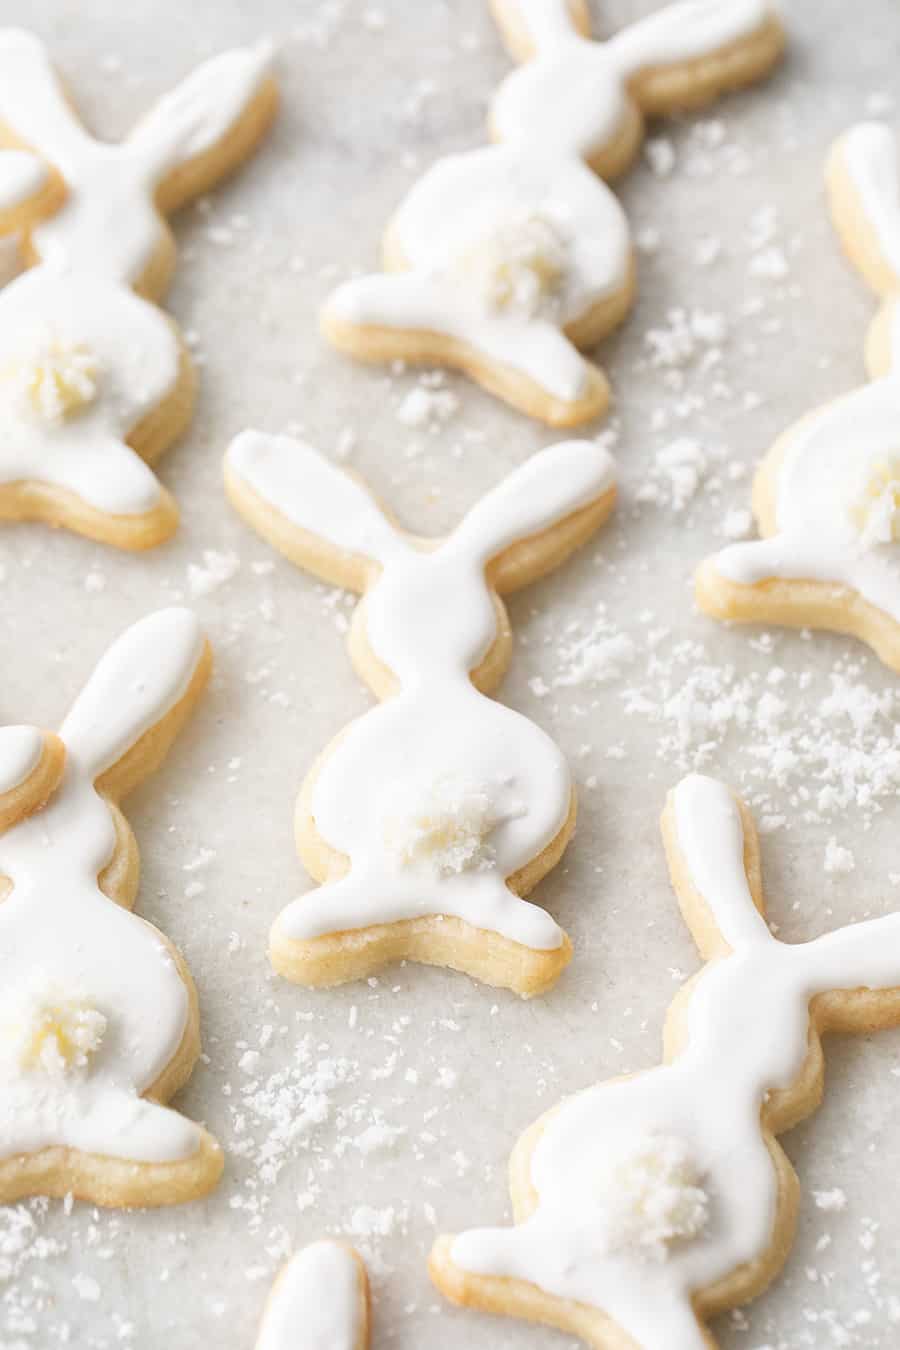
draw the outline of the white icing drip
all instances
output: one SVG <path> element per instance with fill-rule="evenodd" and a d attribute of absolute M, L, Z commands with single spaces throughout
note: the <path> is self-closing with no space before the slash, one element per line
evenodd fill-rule
<path fill-rule="evenodd" d="M 777 1180 L 760 1128 L 760 1111 L 768 1092 L 795 1084 L 808 1052 L 809 1002 L 817 993 L 839 989 L 900 987 L 900 914 L 853 925 L 799 946 L 777 943 L 755 909 L 743 871 L 743 837 L 738 807 L 722 783 L 692 774 L 674 789 L 675 821 L 683 862 L 732 951 L 708 964 L 693 987 L 687 1011 L 687 1044 L 674 1063 L 590 1088 L 564 1101 L 546 1121 L 531 1157 L 530 1178 L 538 1199 L 531 1217 L 514 1228 L 472 1230 L 455 1238 L 451 1251 L 454 1264 L 470 1272 L 531 1281 L 550 1294 L 604 1310 L 644 1350 L 704 1350 L 708 1343 L 691 1309 L 691 1294 L 720 1280 L 743 1263 L 757 1261 L 768 1249 L 776 1210 Z M 650 1135 L 673 1136 L 682 1142 L 692 1175 L 703 1178 L 709 1214 L 691 1235 L 670 1244 L 664 1261 L 648 1261 L 630 1248 L 607 1249 L 603 1192 L 584 1184 L 611 1147 Z"/>
<path fill-rule="evenodd" d="M 59 731 L 68 753 L 63 781 L 45 808 L 0 834 L 0 872 L 14 887 L 0 906 L 0 980 L 6 1012 L 34 1006 L 34 980 L 39 977 L 47 991 L 48 1028 L 72 1026 L 80 1008 L 90 1015 L 82 1026 L 97 1039 L 79 1073 L 47 1073 L 15 1056 L 5 1056 L 0 1064 L 0 1158 L 58 1145 L 144 1162 L 186 1158 L 197 1150 L 197 1127 L 176 1112 L 140 1098 L 176 1055 L 188 1020 L 188 993 L 170 952 L 154 928 L 102 894 L 96 879 L 113 855 L 116 839 L 113 816 L 93 785 L 98 775 L 114 764 L 182 698 L 203 654 L 203 636 L 191 612 L 172 608 L 152 615 L 127 631 L 105 655 Z M 0 780 L 9 775 L 5 736 L 0 737 Z"/>
<path fill-rule="evenodd" d="M 515 0 L 519 15 L 537 48 L 537 56 L 503 82 L 492 107 L 492 125 L 498 139 L 508 143 L 439 160 L 409 192 L 392 221 L 391 231 L 409 273 L 368 276 L 345 283 L 326 301 L 327 314 L 346 323 L 442 334 L 463 341 L 491 362 L 512 367 L 557 399 L 574 403 L 586 393 L 587 367 L 562 331 L 625 288 L 631 255 L 627 221 L 614 195 L 581 161 L 617 139 L 629 109 L 628 78 L 644 66 L 683 62 L 707 55 L 753 33 L 772 13 L 765 0 L 685 0 L 623 31 L 610 43 L 591 42 L 578 35 L 565 0 Z M 565 242 L 556 267 L 556 305 L 501 318 L 475 271 L 469 284 L 454 263 L 485 238 L 515 235 L 515 224 L 525 213 L 546 219 Z"/>
<path fill-rule="evenodd" d="M 862 123 L 850 128 L 840 143 L 843 162 L 852 184 L 859 197 L 859 204 L 885 259 L 896 275 L 896 284 L 900 290 L 900 181 L 898 177 L 896 140 L 890 130 L 880 123 Z"/>
<path fill-rule="evenodd" d="M 310 1245 L 295 1254 L 280 1274 L 269 1299 L 255 1350 L 360 1350 L 366 1322 L 366 1301 L 359 1268 L 352 1252 L 341 1243 L 325 1240 Z"/>
<path fill-rule="evenodd" d="M 35 155 L 21 150 L 5 149 L 0 152 L 0 210 L 11 210 L 23 205 L 31 198 L 37 195 L 48 184 L 49 174 L 47 166 Z"/>
<path fill-rule="evenodd" d="M 173 392 L 179 375 L 180 347 L 176 328 L 158 309 L 135 296 L 129 288 L 143 277 L 167 230 L 153 200 L 160 183 L 171 173 L 226 138 L 265 79 L 272 55 L 267 45 L 227 52 L 203 64 L 149 112 L 122 144 L 109 144 L 93 139 L 76 120 L 42 42 L 24 30 L 0 29 L 0 121 L 63 174 L 68 195 L 57 213 L 32 227 L 29 239 L 41 263 L 2 291 L 0 302 L 0 403 L 5 425 L 0 451 L 0 484 L 33 481 L 68 490 L 95 509 L 117 515 L 142 515 L 158 508 L 162 493 L 153 471 L 124 441 L 130 430 Z M 80 404 L 77 417 L 54 416 L 53 380 L 37 381 L 37 398 L 20 400 L 21 380 L 9 374 L 29 365 L 32 345 L 48 334 L 55 343 L 92 352 L 103 377 L 92 396 Z M 3 177 L 12 155 L 0 154 L 0 205 L 4 199 Z M 52 415 L 36 418 L 29 401 Z"/>
<path fill-rule="evenodd" d="M 0 796 L 21 786 L 37 767 L 41 759 L 43 751 L 43 736 L 38 728 L 24 726 L 9 726 L 0 728 Z"/>
<path fill-rule="evenodd" d="M 486 563 L 518 540 L 535 535 L 600 497 L 614 485 L 614 460 L 589 442 L 561 442 L 536 455 L 479 502 L 447 539 L 424 551 L 391 526 L 362 487 L 305 445 L 246 431 L 228 449 L 228 469 L 292 524 L 336 547 L 381 565 L 365 599 L 366 637 L 375 656 L 396 675 L 401 691 L 351 725 L 322 764 L 311 795 L 316 832 L 351 861 L 348 875 L 294 901 L 276 921 L 283 936 L 296 940 L 429 915 L 453 915 L 535 949 L 554 949 L 562 943 L 562 931 L 543 909 L 514 897 L 503 880 L 534 859 L 562 828 L 570 809 L 571 781 L 565 761 L 555 744 L 529 720 L 477 692 L 469 677 L 496 638 L 496 619 L 485 577 Z M 385 838 L 383 811 L 372 807 L 384 784 L 401 787 L 404 801 L 428 804 L 444 782 L 493 786 L 491 844 L 493 866 L 433 876 L 426 887 L 421 869 L 406 867 Z"/>

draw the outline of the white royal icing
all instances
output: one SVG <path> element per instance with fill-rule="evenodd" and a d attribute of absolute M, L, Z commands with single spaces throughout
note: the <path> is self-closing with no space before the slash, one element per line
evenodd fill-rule
<path fill-rule="evenodd" d="M 29 726 L 9 726 L 0 728 L 0 796 L 21 786 L 37 767 L 42 757 L 44 741 L 39 729 Z"/>
<path fill-rule="evenodd" d="M 496 638 L 496 618 L 485 576 L 486 563 L 513 543 L 545 529 L 601 496 L 615 484 L 613 457 L 590 442 L 567 442 L 552 446 L 531 459 L 484 498 L 436 548 L 424 550 L 388 522 L 363 487 L 305 445 L 289 439 L 245 431 L 228 449 L 229 469 L 289 522 L 343 550 L 375 561 L 382 569 L 365 596 L 365 630 L 372 652 L 398 679 L 400 690 L 350 726 L 322 764 L 312 791 L 311 808 L 318 835 L 351 862 L 347 875 L 293 901 L 276 922 L 282 936 L 297 940 L 430 915 L 455 916 L 532 948 L 553 949 L 562 944 L 563 932 L 545 910 L 513 895 L 504 880 L 537 856 L 558 835 L 570 810 L 571 778 L 561 751 L 533 722 L 476 691 L 469 676 Z"/>
<path fill-rule="evenodd" d="M 44 809 L 0 833 L 0 874 L 13 884 L 0 909 L 0 1159 L 58 1146 L 136 1161 L 169 1161 L 191 1156 L 198 1148 L 198 1127 L 175 1112 L 141 1098 L 178 1052 L 189 1015 L 188 993 L 171 955 L 153 927 L 104 895 L 96 880 L 113 855 L 116 843 L 114 816 L 93 785 L 97 777 L 116 762 L 182 698 L 205 649 L 201 629 L 191 612 L 173 608 L 152 615 L 130 628 L 106 653 L 60 729 L 68 756 L 62 782 Z M 7 732 L 0 735 L 0 782 L 21 769 L 22 757 Z"/>
<path fill-rule="evenodd" d="M 530 1158 L 530 1180 L 538 1198 L 532 1216 L 513 1228 L 471 1230 L 454 1239 L 452 1261 L 467 1272 L 530 1281 L 549 1294 L 601 1309 L 644 1350 L 704 1350 L 709 1344 L 692 1310 L 691 1296 L 770 1250 L 779 1184 L 760 1126 L 760 1112 L 768 1093 L 794 1085 L 808 1055 L 809 1000 L 825 991 L 894 988 L 900 985 L 900 914 L 856 924 L 793 947 L 778 942 L 753 904 L 743 867 L 743 833 L 739 809 L 723 783 L 692 774 L 674 789 L 675 826 L 683 862 L 731 951 L 710 961 L 694 984 L 687 1009 L 687 1045 L 672 1063 L 588 1089 L 566 1100 L 547 1120 Z M 656 1189 L 641 1163 L 640 1203 L 635 1213 L 633 1155 L 649 1156 L 660 1182 Z M 609 1157 L 633 1161 L 614 1170 L 610 1181 Z M 645 1251 L 647 1233 L 662 1250 Z"/>
<path fill-rule="evenodd" d="M 900 289 L 900 181 L 897 169 L 897 147 L 894 134 L 881 123 L 860 123 L 849 129 L 840 142 L 842 161 L 858 196 L 861 208 L 882 253 L 896 275 L 898 289 Z"/>
<path fill-rule="evenodd" d="M 10 210 L 23 205 L 31 198 L 37 195 L 49 182 L 49 171 L 47 165 L 34 155 L 26 151 L 7 149 L 0 152 L 0 210 Z"/>
<path fill-rule="evenodd" d="M 269 44 L 225 52 L 202 64 L 178 86 L 155 104 L 122 143 L 101 142 L 89 134 L 74 116 L 43 43 L 25 30 L 0 29 L 0 121 L 63 175 L 69 192 L 59 212 L 34 227 L 31 242 L 43 263 L 129 284 L 137 282 L 148 266 L 165 228 L 153 200 L 157 187 L 171 173 L 226 137 L 259 89 L 272 61 Z"/>
<path fill-rule="evenodd" d="M 707 56 L 756 32 L 772 15 L 772 5 L 765 0 L 681 0 L 625 28 L 606 43 L 582 37 L 569 18 L 566 0 L 513 0 L 536 50 L 535 57 L 503 80 L 492 105 L 491 119 L 494 132 L 504 141 L 537 142 L 558 155 L 585 157 L 597 154 L 620 135 L 634 98 L 628 81 L 643 70 L 687 62 Z"/>
<path fill-rule="evenodd" d="M 770 538 L 733 545 L 714 556 L 715 570 L 733 582 L 750 585 L 772 578 L 816 581 L 844 585 L 900 623 L 900 557 L 895 547 L 900 525 L 900 340 L 893 334 L 891 368 L 886 375 L 816 411 L 786 434 L 776 482 L 775 534 Z M 859 205 L 877 237 L 882 251 L 897 273 L 897 291 L 900 295 L 900 200 L 894 137 L 884 128 L 866 124 L 853 128 L 840 142 L 845 165 L 858 195 Z"/>
<path fill-rule="evenodd" d="M 280 1274 L 269 1299 L 255 1350 L 358 1350 L 365 1329 L 366 1303 L 358 1263 L 350 1249 L 338 1242 L 323 1240 L 308 1246 L 295 1254 Z"/>
<path fill-rule="evenodd" d="M 43 266 L 29 269 L 0 292 L 0 409 L 5 431 L 0 441 L 0 484 L 30 479 L 69 490 L 92 507 L 112 514 L 139 515 L 154 509 L 162 491 L 153 470 L 124 440 L 132 427 L 164 400 L 177 381 L 180 355 L 176 332 L 163 313 L 128 289 L 81 272 L 59 274 Z M 88 355 L 94 370 L 95 395 L 65 416 L 43 416 L 28 391 L 34 387 L 34 364 L 54 349 L 76 348 Z"/>
<path fill-rule="evenodd" d="M 625 287 L 631 254 L 627 220 L 616 198 L 582 161 L 619 134 L 630 100 L 627 80 L 641 68 L 704 56 L 754 32 L 772 12 L 764 0 L 687 0 L 628 28 L 607 44 L 586 40 L 576 31 L 566 0 L 517 0 L 517 7 L 538 54 L 504 81 L 493 104 L 492 126 L 503 144 L 440 159 L 410 191 L 391 222 L 391 243 L 398 248 L 409 271 L 365 276 L 342 284 L 325 306 L 332 317 L 350 324 L 435 332 L 466 342 L 488 360 L 511 367 L 560 400 L 575 403 L 585 392 L 589 368 L 563 330 Z M 484 285 L 483 255 L 506 242 L 507 256 L 515 262 L 522 215 L 543 219 L 554 236 L 537 260 L 537 274 L 546 273 L 547 254 L 555 277 L 550 304 L 522 308 L 496 302 L 497 287 Z"/>
<path fill-rule="evenodd" d="M 62 173 L 68 193 L 58 212 L 32 227 L 29 240 L 40 263 L 0 293 L 0 408 L 5 426 L 0 451 L 0 484 L 31 480 L 71 491 L 93 508 L 117 515 L 142 515 L 158 506 L 162 492 L 153 471 L 125 442 L 126 434 L 173 391 L 179 375 L 180 345 L 175 326 L 160 310 L 131 292 L 150 263 L 166 229 L 153 196 L 165 177 L 227 136 L 267 75 L 271 53 L 266 45 L 224 53 L 203 64 L 153 108 L 121 144 L 97 141 L 77 121 L 41 41 L 25 31 L 0 29 L 0 123 Z M 97 375 L 90 398 L 69 399 L 63 416 L 41 416 L 41 391 L 52 384 L 37 376 L 38 399 L 21 398 L 23 386 L 34 385 L 35 352 L 79 350 Z M 16 151 L 0 151 L 0 205 L 6 200 L 6 179 L 24 176 L 21 160 L 40 161 Z"/>

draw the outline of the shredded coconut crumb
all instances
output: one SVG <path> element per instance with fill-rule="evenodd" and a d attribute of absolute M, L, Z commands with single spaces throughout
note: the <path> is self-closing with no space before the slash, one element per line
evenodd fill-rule
<path fill-rule="evenodd" d="M 692 1239 L 702 1233 L 708 1221 L 709 1209 L 708 1196 L 700 1185 L 700 1177 L 684 1141 L 670 1135 L 653 1135 L 629 1145 L 615 1157 L 609 1158 L 599 1177 L 599 1197 L 603 1210 L 609 1250 L 634 1249 L 642 1256 L 664 1261 L 672 1245 Z"/>

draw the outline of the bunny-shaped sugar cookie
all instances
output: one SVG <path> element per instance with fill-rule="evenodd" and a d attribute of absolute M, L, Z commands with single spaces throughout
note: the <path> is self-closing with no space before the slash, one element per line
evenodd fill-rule
<path fill-rule="evenodd" d="M 493 9 L 513 55 L 527 63 L 502 84 L 492 105 L 491 130 L 500 144 L 440 159 L 413 187 L 391 221 L 384 239 L 384 273 L 347 281 L 325 302 L 322 329 L 333 345 L 362 360 L 404 360 L 457 367 L 516 408 L 555 426 L 572 426 L 599 416 L 607 406 L 610 391 L 602 370 L 581 356 L 626 316 L 635 288 L 628 225 L 617 199 L 599 178 L 623 170 L 641 143 L 643 116 L 701 103 L 762 76 L 778 60 L 784 33 L 768 0 L 680 0 L 602 43 L 589 41 L 589 20 L 583 0 L 494 0 Z"/>
<path fill-rule="evenodd" d="M 172 534 L 178 509 L 149 466 L 189 423 L 194 397 L 194 370 L 175 323 L 151 302 L 165 291 L 175 262 L 174 241 L 163 217 L 237 166 L 252 150 L 274 116 L 276 97 L 267 45 L 231 51 L 207 61 L 152 109 L 121 144 L 96 141 L 78 123 L 41 41 L 25 31 L 4 28 L 0 33 L 0 140 L 16 148 L 0 152 L 0 230 L 25 230 L 25 254 L 34 265 L 0 292 L 0 519 L 42 519 L 125 549 L 148 549 Z"/>
<path fill-rule="evenodd" d="M 339 1241 L 319 1240 L 298 1251 L 282 1269 L 269 1295 L 255 1350 L 367 1350 L 369 1343 L 369 1287 L 365 1266 L 355 1250 Z"/>
<path fill-rule="evenodd" d="M 138 849 L 116 802 L 158 766 L 203 689 L 210 669 L 210 651 L 194 616 L 184 609 L 159 611 L 133 626 L 108 650 L 64 722 L 58 737 L 25 726 L 0 729 L 0 1126 L 0 1204 L 28 1195 L 75 1195 L 101 1205 L 159 1205 L 187 1200 L 211 1190 L 222 1171 L 222 1152 L 207 1131 L 163 1105 L 188 1079 L 199 1051 L 197 995 L 183 959 L 163 934 L 130 912 L 138 888 Z"/>
<path fill-rule="evenodd" d="M 350 653 L 360 674 L 384 702 L 345 729 L 320 757 L 306 779 L 297 809 L 297 846 L 308 871 L 324 885 L 290 904 L 273 924 L 269 954 L 278 972 L 307 986 L 330 985 L 365 976 L 389 961 L 405 958 L 449 966 L 528 996 L 552 985 L 571 955 L 568 939 L 546 911 L 521 899 L 560 858 L 574 826 L 574 793 L 566 764 L 558 748 L 533 722 L 484 696 L 500 681 L 511 655 L 511 633 L 500 597 L 555 568 L 603 523 L 615 503 L 614 461 L 594 443 L 568 442 L 541 451 L 481 500 L 445 540 L 425 540 L 403 532 L 382 513 L 362 485 L 301 443 L 248 430 L 231 445 L 226 460 L 226 485 L 233 503 L 255 528 L 294 562 L 332 583 L 366 594 L 356 611 L 350 637 Z"/>
<path fill-rule="evenodd" d="M 740 622 L 763 622 L 826 629 L 852 634 L 870 645 L 885 664 L 900 672 L 900 320 L 900 186 L 895 139 L 885 126 L 868 123 L 853 127 L 832 147 L 826 174 L 834 223 L 850 259 L 884 301 L 866 340 L 866 359 L 872 382 L 806 415 L 777 440 L 758 468 L 753 489 L 753 508 L 763 539 L 729 546 L 703 563 L 696 574 L 698 606 L 713 617 Z"/>
<path fill-rule="evenodd" d="M 521 1137 L 510 1165 L 515 1227 L 475 1230 L 436 1242 L 429 1265 L 435 1282 L 453 1301 L 557 1326 L 600 1350 L 709 1350 L 715 1343 L 706 1326 L 710 1318 L 759 1294 L 781 1268 L 791 1246 L 798 1202 L 798 1180 L 775 1138 L 817 1108 L 823 1087 L 823 1031 L 868 1032 L 900 1022 L 900 913 L 848 926 L 801 945 L 784 945 L 771 935 L 764 916 L 757 841 L 750 814 L 719 781 L 691 774 L 672 791 L 662 819 L 670 874 L 686 921 L 707 964 L 677 995 L 667 1017 L 663 1066 L 583 1090 L 549 1111 Z"/>

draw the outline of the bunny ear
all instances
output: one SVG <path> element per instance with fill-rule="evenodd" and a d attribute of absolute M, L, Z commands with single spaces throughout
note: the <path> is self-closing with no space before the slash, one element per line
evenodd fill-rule
<path fill-rule="evenodd" d="M 900 182 L 896 139 L 887 127 L 879 123 L 862 123 L 853 127 L 840 137 L 831 150 L 826 167 L 826 178 L 833 220 L 845 251 L 853 264 L 877 293 L 886 294 L 900 289 Z"/>
<path fill-rule="evenodd" d="M 493 16 L 504 42 L 512 57 L 519 61 L 529 60 L 537 53 L 548 51 L 573 37 L 591 37 L 590 14 L 585 0 L 490 0 Z"/>
<path fill-rule="evenodd" d="M 65 192 L 61 177 L 44 161 L 27 150 L 0 150 L 0 235 L 11 234 L 28 228 L 38 219 L 56 209 L 62 202 Z"/>
<path fill-rule="evenodd" d="M 208 658 L 205 638 L 195 614 L 184 608 L 170 608 L 152 614 L 129 628 L 106 652 L 64 722 L 59 734 L 79 768 L 94 779 L 116 765 L 142 737 L 162 721 L 182 700 Z"/>
<path fill-rule="evenodd" d="M 491 581 L 498 591 L 507 591 L 528 583 L 559 564 L 601 524 L 612 508 L 615 496 L 616 468 L 614 459 L 607 451 L 590 441 L 571 441 L 554 444 L 531 458 L 477 503 L 449 538 L 445 546 L 464 549 L 488 565 Z M 563 525 L 570 517 L 572 528 L 568 530 Z"/>
<path fill-rule="evenodd" d="M 383 564 L 406 548 L 400 535 L 363 485 L 304 443 L 285 436 L 272 436 L 248 429 L 230 444 L 225 461 L 226 490 L 235 508 L 265 538 L 294 562 L 333 584 L 362 592 L 372 579 L 372 564 Z"/>
<path fill-rule="evenodd" d="M 205 62 L 157 103 L 134 128 L 126 143 L 147 166 L 149 174 L 161 185 L 164 209 L 171 210 L 188 196 L 203 192 L 244 157 L 267 127 L 275 110 L 277 96 L 271 74 L 273 47 L 267 40 L 252 47 L 230 50 Z M 190 163 L 191 174 L 177 173 Z M 259 116 L 249 117 L 255 104 Z M 200 161 L 206 162 L 206 171 L 201 171 Z M 242 135 L 236 134 L 243 123 Z"/>
<path fill-rule="evenodd" d="M 369 1342 L 369 1292 L 367 1275 L 362 1260 L 352 1248 L 338 1241 L 321 1240 L 297 1252 L 282 1270 L 270 1294 L 255 1350 L 313 1350 L 327 1346 L 329 1350 L 365 1350 Z"/>
<path fill-rule="evenodd" d="M 60 781 L 65 763 L 65 747 L 55 735 L 35 727 L 18 725 L 0 728 L 0 834 L 29 814 L 43 806 Z"/>
<path fill-rule="evenodd" d="M 52 164 L 62 168 L 68 160 L 78 158 L 93 142 L 72 111 L 44 45 L 32 34 L 20 29 L 2 29 L 0 33 L 0 121 L 7 130 L 8 136 L 37 152 Z"/>
<path fill-rule="evenodd" d="M 761 76 L 778 59 L 784 44 L 784 33 L 771 0 L 680 0 L 627 27 L 608 43 L 609 52 L 635 98 L 646 113 L 661 113 L 684 106 L 696 106 L 726 89 L 736 88 Z M 721 54 L 722 60 L 707 60 Z"/>
<path fill-rule="evenodd" d="M 757 840 L 749 815 L 742 812 L 734 796 L 722 782 L 703 775 L 689 774 L 670 792 L 663 818 L 663 831 L 672 882 L 684 916 L 705 959 L 772 938 L 763 916 Z"/>

